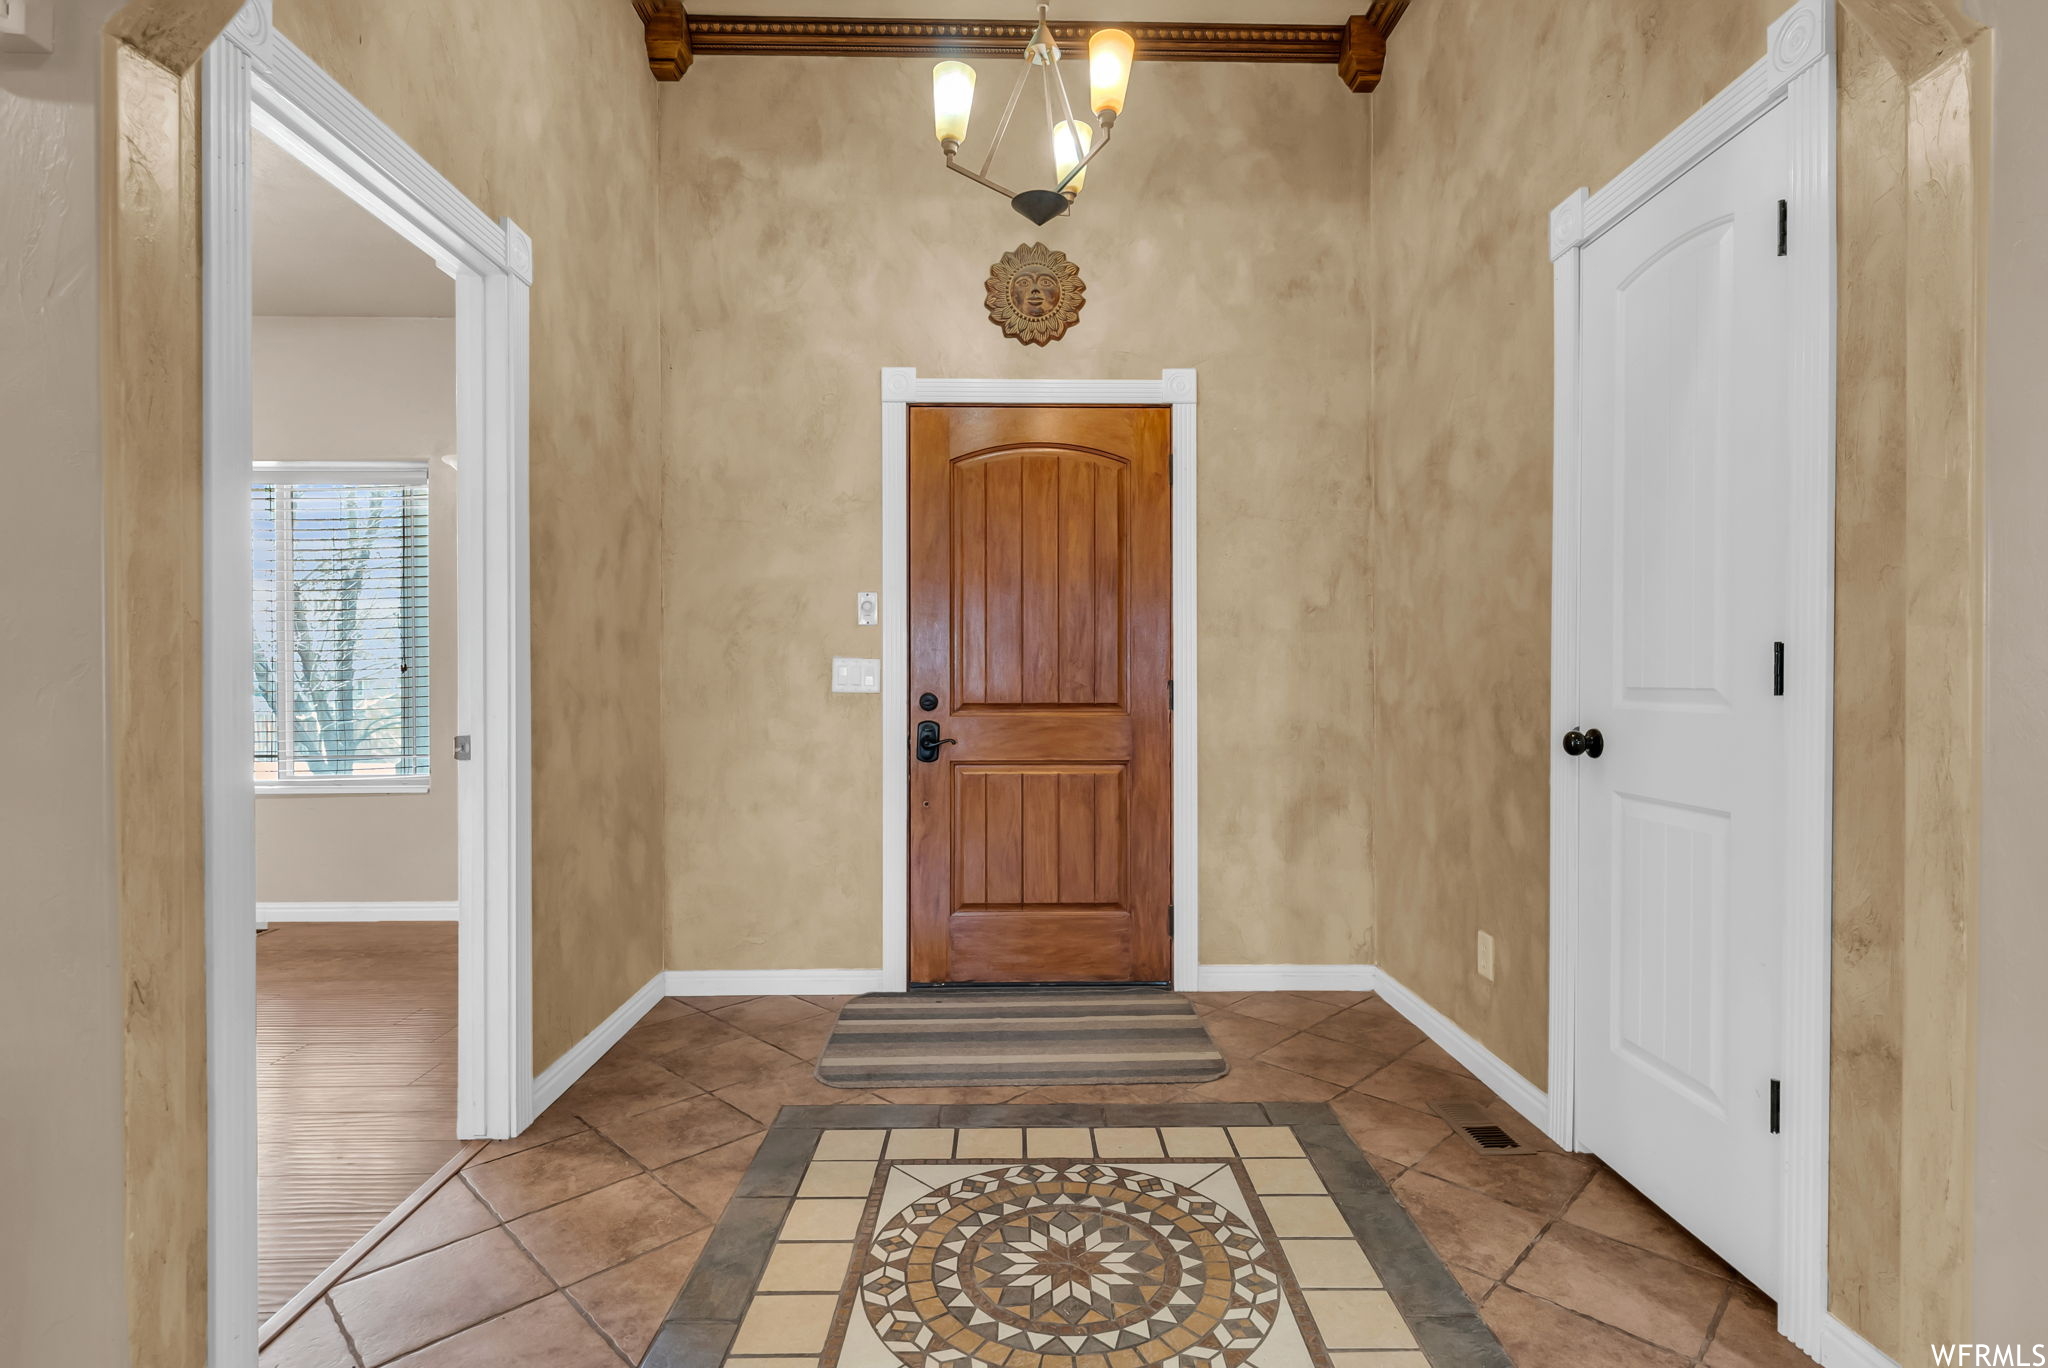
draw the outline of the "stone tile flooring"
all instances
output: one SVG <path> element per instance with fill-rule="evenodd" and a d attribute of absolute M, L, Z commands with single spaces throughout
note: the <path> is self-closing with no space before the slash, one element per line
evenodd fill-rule
<path fill-rule="evenodd" d="M 1478 1101 L 1513 1116 L 1489 1091 L 1382 1001 L 1356 992 L 1192 994 L 1233 1069 L 1225 1078 L 1199 1086 L 907 1089 L 862 1095 L 819 1085 L 811 1072 L 842 998 L 666 998 L 519 1139 L 490 1144 L 262 1355 L 263 1368 L 467 1368 L 471 1365 L 615 1368 L 639 1362 L 779 1108 L 788 1104 L 1326 1101 L 1389 1183 L 1520 1368 L 1789 1368 L 1811 1362 L 1774 1333 L 1775 1309 L 1702 1246 L 1591 1158 L 1558 1152 L 1518 1118 L 1514 1129 L 1543 1153 L 1482 1158 L 1426 1109 L 1436 1099 Z"/>

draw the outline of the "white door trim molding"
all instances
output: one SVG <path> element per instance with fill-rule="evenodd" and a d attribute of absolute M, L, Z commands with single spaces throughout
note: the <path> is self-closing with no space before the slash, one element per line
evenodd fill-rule
<path fill-rule="evenodd" d="M 459 920 L 460 903 L 456 901 L 377 901 L 373 902 L 259 902 L 255 905 L 258 924 L 302 922 L 450 922 Z"/>
<path fill-rule="evenodd" d="M 1158 405 L 1172 408 L 1172 603 L 1175 698 L 1173 737 L 1173 893 L 1175 913 L 1173 985 L 1182 991 L 1196 988 L 1199 962 L 1199 866 L 1196 497 L 1197 493 L 1196 370 L 1168 368 L 1157 381 L 1023 380 L 920 378 L 914 368 L 884 368 L 881 373 L 883 530 L 882 625 L 882 692 L 883 990 L 905 991 L 908 981 L 908 778 L 902 757 L 909 724 L 907 587 L 908 409 L 912 404 Z"/>
<path fill-rule="evenodd" d="M 1555 431 L 1551 736 L 1572 728 L 1579 681 L 1575 656 L 1581 400 L 1579 308 L 1582 248 L 1780 102 L 1790 115 L 1791 177 L 1787 243 L 1791 357 L 1788 448 L 1792 454 L 1789 518 L 1793 541 L 1787 584 L 1793 667 L 1787 674 L 1788 794 L 1784 1031 L 1781 1333 L 1812 1355 L 1840 1342 L 1828 1334 L 1827 1283 L 1830 1036 L 1834 497 L 1836 362 L 1835 62 L 1832 0 L 1802 0 L 1770 26 L 1766 56 L 1598 193 L 1579 189 L 1552 212 L 1549 228 L 1555 292 Z M 1575 769 L 1552 749 L 1549 1134 L 1568 1149 L 1573 1144 L 1573 918 L 1578 901 L 1570 858 L 1578 843 Z"/>
<path fill-rule="evenodd" d="M 247 500 L 251 458 L 252 316 L 250 139 L 258 128 L 438 262 L 457 281 L 457 424 L 463 476 L 459 497 L 459 729 L 473 737 L 476 758 L 459 771 L 461 929 L 457 1132 L 464 1137 L 509 1137 L 532 1117 L 530 966 L 530 794 L 527 537 L 527 359 L 532 243 L 510 219 L 495 223 L 272 26 L 269 0 L 249 0 L 205 55 L 201 85 L 204 399 L 206 972 L 209 1147 L 208 1363 L 213 1368 L 253 1368 L 257 1351 L 254 787 L 249 758 L 250 569 Z"/>

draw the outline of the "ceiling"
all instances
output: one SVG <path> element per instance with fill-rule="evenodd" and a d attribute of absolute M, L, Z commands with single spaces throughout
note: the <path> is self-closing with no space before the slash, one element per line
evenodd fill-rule
<path fill-rule="evenodd" d="M 256 315 L 406 317 L 453 317 L 455 283 L 425 254 L 369 214 L 285 150 L 259 133 L 252 138 L 254 311 Z"/>
<path fill-rule="evenodd" d="M 1155 22 L 1336 25 L 1369 8 L 1367 0 L 1053 0 L 1050 17 L 1060 20 L 1147 23 Z M 993 19 L 1023 21 L 1035 17 L 1036 0 L 692 0 L 687 9 L 708 14 L 772 17 Z"/>

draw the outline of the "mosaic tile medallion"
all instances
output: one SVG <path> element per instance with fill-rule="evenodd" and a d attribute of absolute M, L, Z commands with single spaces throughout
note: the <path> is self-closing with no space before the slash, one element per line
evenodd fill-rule
<path fill-rule="evenodd" d="M 1508 1368 L 1508 1360 L 1462 1291 L 1325 1106 L 1225 1104 L 1145 1107 L 860 1107 L 785 1108 L 643 1362 L 649 1368 L 1153 1368 Z"/>
<path fill-rule="evenodd" d="M 1084 1362 L 1129 1350 L 1140 1363 L 1243 1364 L 1270 1339 L 1287 1339 L 1289 1361 L 1307 1362 L 1274 1239 L 1264 1231 L 1233 1162 L 1213 1160 L 1182 1164 L 1087 1161 L 1028 1162 L 997 1167 L 928 1161 L 898 1164 L 879 1178 L 879 1205 L 859 1244 L 864 1251 L 856 1284 L 857 1315 L 847 1317 L 838 1351 L 824 1357 L 852 1368 L 890 1368 L 897 1363 L 1005 1363 L 1017 1352 L 1036 1355 L 1040 1368 L 1084 1368 Z"/>

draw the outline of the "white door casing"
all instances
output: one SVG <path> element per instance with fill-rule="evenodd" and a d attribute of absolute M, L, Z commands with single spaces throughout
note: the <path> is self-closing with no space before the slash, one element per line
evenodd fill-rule
<path fill-rule="evenodd" d="M 1761 117 L 1585 249 L 1581 268 L 1583 396 L 1577 593 L 1579 725 L 1603 733 L 1604 753 L 1577 759 L 1579 910 L 1576 1019 L 1577 1139 L 1768 1292 L 1777 1289 L 1778 1143 L 1771 1130 L 1771 1080 L 1781 1077 L 1779 1039 L 1784 820 L 1784 705 L 1774 691 L 1774 644 L 1785 641 L 1784 258 L 1777 254 L 1778 209 L 1787 175 L 1782 107 Z"/>
<path fill-rule="evenodd" d="M 1829 1115 L 1836 229 L 1834 8 L 1830 0 L 1800 0 L 1770 26 L 1766 55 L 1603 188 L 1572 193 L 1550 215 L 1556 309 L 1552 649 L 1549 1134 L 1570 1149 L 1611 1147 L 1602 1125 L 1639 1126 L 1643 1117 L 1607 1117 L 1614 1099 L 1580 1100 L 1602 1049 L 1616 1078 L 1652 1079 L 1675 1109 L 1686 1096 L 1699 1109 L 1718 1078 L 1729 1114 L 1749 1106 L 1734 1078 L 1756 1041 L 1725 1022 L 1733 1002 L 1761 1000 L 1744 961 L 1765 954 L 1759 944 L 1722 939 L 1719 952 L 1683 964 L 1722 990 L 1719 1054 L 1696 1055 L 1670 1031 L 1700 1024 L 1689 1000 L 1621 1000 L 1637 1016 L 1604 1015 L 1588 1041 L 1589 996 L 1615 1001 L 1619 948 L 1641 965 L 1692 952 L 1643 935 L 1712 911 L 1753 941 L 1776 939 L 1775 985 L 1767 985 L 1782 1101 L 1765 1183 L 1775 1201 L 1775 1239 L 1766 1238 L 1781 1333 L 1825 1364 L 1870 1364 L 1883 1357 L 1828 1312 Z M 1637 314 L 1655 314 L 1657 292 L 1707 294 L 1718 250 L 1747 242 L 1760 209 L 1772 243 L 1781 403 L 1772 448 L 1781 465 L 1777 512 L 1737 504 L 1733 468 L 1723 507 L 1664 506 L 1666 527 L 1711 528 L 1730 545 L 1777 560 L 1776 619 L 1757 664 L 1749 626 L 1674 569 L 1697 551 L 1638 539 L 1639 567 L 1666 572 L 1662 590 L 1639 592 L 1635 606 L 1683 622 L 1726 614 L 1726 638 L 1695 632 L 1727 660 L 1727 681 L 1667 636 L 1645 636 L 1633 662 L 1622 654 L 1630 627 L 1612 558 L 1626 552 L 1615 513 L 1630 496 L 1594 458 L 1599 424 L 1626 423 L 1622 380 L 1676 403 L 1701 399 L 1658 372 L 1683 361 L 1685 338 L 1661 338 L 1639 317 L 1631 355 L 1599 361 L 1586 348 L 1604 322 L 1587 273 L 1599 269 L 1607 306 L 1625 280 Z M 1761 671 L 1768 681 L 1770 642 L 1786 642 L 1785 690 L 1777 706 L 1778 872 L 1768 876 L 1769 842 L 1736 884 L 1697 878 L 1648 887 L 1645 868 L 1681 870 L 1695 852 L 1733 872 L 1758 850 L 1740 831 L 1748 795 L 1730 788 L 1752 752 L 1700 758 L 1709 778 L 1721 767 L 1720 801 L 1648 784 L 1628 767 L 1669 738 L 1641 730 L 1645 712 L 1677 736 L 1718 708 L 1741 713 Z M 1708 217 L 1652 246 L 1653 231 L 1628 227 L 1645 208 L 1767 115 L 1782 124 L 1783 155 L 1770 178 L 1747 187 L 1720 240 Z M 1568 757 L 1557 743 L 1570 728 L 1601 726 L 1611 745 L 1600 760 Z M 1589 927 L 1618 890 L 1663 919 Z M 1604 538 L 1609 597 L 1581 587 L 1588 536 Z M 1628 251 L 1602 258 L 1603 237 L 1636 230 L 1637 271 L 1614 266 Z M 1733 902 L 1774 877 L 1775 923 Z M 1735 433 L 1757 429 L 1756 396 L 1737 392 L 1728 403 Z M 1582 648 L 1592 634 L 1608 638 L 1602 676 Z M 1617 842 L 1634 842 L 1638 858 L 1624 871 L 1613 861 Z M 1747 568 L 1708 560 L 1721 588 Z M 1701 1178 L 1745 1162 L 1713 1153 Z M 1637 508 L 1659 513 L 1638 469 Z M 1782 257 L 1777 257 L 1777 198 L 1786 200 Z M 1708 438 L 1680 428 L 1694 460 Z M 1604 723 L 1590 706 L 1598 698 L 1621 724 Z M 1737 383 L 1751 358 L 1725 359 Z M 1586 526 L 1599 510 L 1612 525 L 1598 534 Z M 1667 1133 L 1658 1139 L 1684 1150 L 1690 1139 Z M 1655 1193 L 1683 1215 L 1686 1198 Z"/>
<path fill-rule="evenodd" d="M 457 1131 L 462 1136 L 510 1137 L 532 1119 L 527 455 L 529 290 L 533 276 L 533 244 L 511 220 L 493 221 L 274 28 L 268 0 L 248 0 L 203 58 L 200 113 L 204 331 L 206 964 L 208 1108 L 208 1363 L 211 1368 L 252 1368 L 257 1359 L 255 984 L 249 512 L 252 314 L 250 138 L 259 129 L 441 265 L 456 281 L 457 442 L 462 478 L 458 496 L 458 727 L 472 737 L 474 760 L 445 766 L 458 782 L 459 1017 Z"/>

